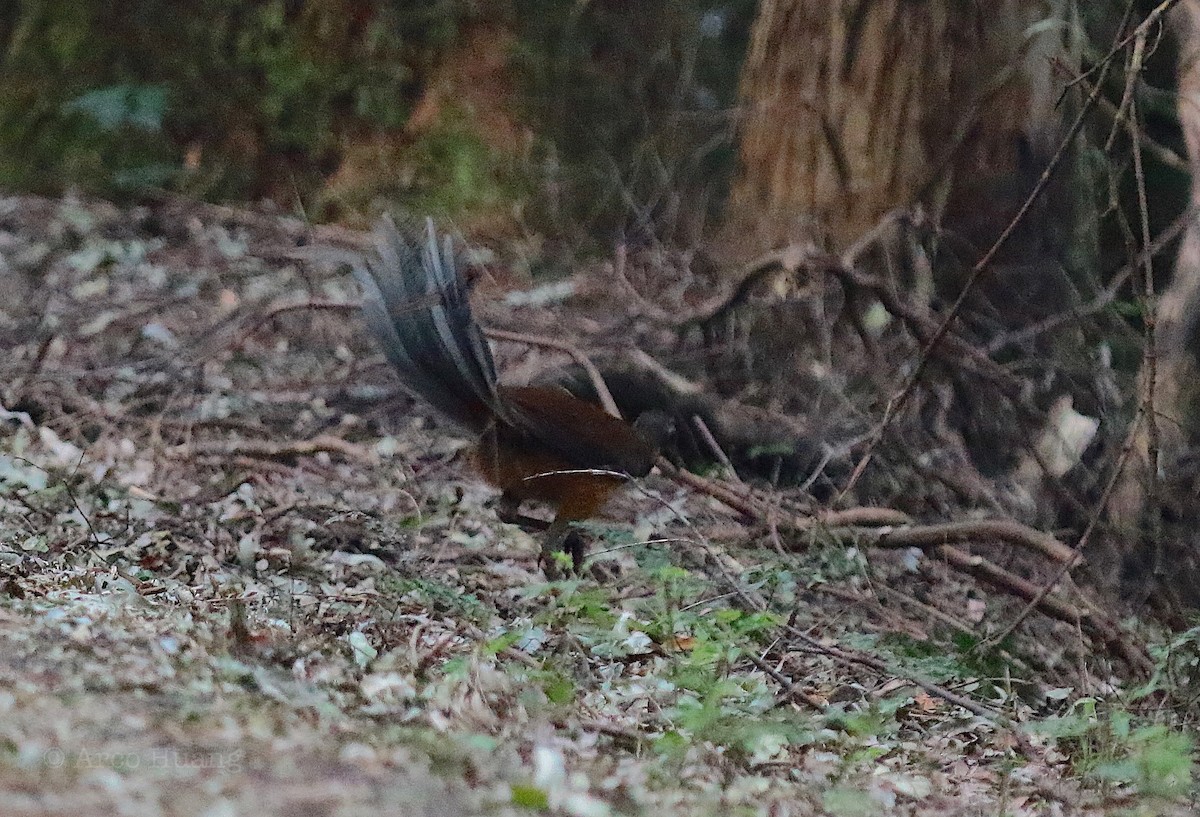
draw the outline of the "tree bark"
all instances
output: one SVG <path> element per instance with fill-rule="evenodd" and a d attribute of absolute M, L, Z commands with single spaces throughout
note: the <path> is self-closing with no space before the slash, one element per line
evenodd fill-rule
<path fill-rule="evenodd" d="M 859 237 L 891 209 L 921 203 L 963 228 L 969 239 L 993 239 L 1029 188 L 1030 164 L 1058 129 L 1057 94 L 1050 58 L 1063 53 L 1063 25 L 1040 24 L 1058 16 L 1061 3 L 1024 0 L 966 3 L 955 0 L 762 0 L 741 81 L 740 169 L 732 187 L 723 242 L 734 258 L 748 257 L 769 246 L 813 236 L 840 250 Z"/>
<path fill-rule="evenodd" d="M 1183 130 L 1191 173 L 1191 216 L 1180 243 L 1172 278 L 1158 303 L 1156 332 L 1148 342 L 1155 344 L 1140 373 L 1137 399 L 1146 402 L 1131 440 L 1128 457 L 1107 508 L 1109 518 L 1123 539 L 1126 578 L 1140 584 L 1161 609 L 1175 610 L 1195 608 L 1200 590 L 1200 551 L 1192 537 L 1164 536 L 1161 523 L 1164 508 L 1181 521 L 1195 517 L 1195 490 L 1200 479 L 1187 461 L 1200 429 L 1200 294 L 1200 223 L 1196 216 L 1200 202 L 1200 0 L 1185 0 L 1173 11 L 1171 21 L 1179 42 L 1178 83 L 1178 117 Z M 1151 413 L 1154 419 L 1153 434 L 1148 421 Z"/>
<path fill-rule="evenodd" d="M 1197 427 L 1200 374 L 1196 356 L 1198 333 L 1200 329 L 1200 225 L 1195 216 L 1200 200 L 1200 0 L 1185 0 L 1176 10 L 1173 21 L 1180 44 L 1178 75 L 1178 112 L 1186 143 L 1191 175 L 1191 206 L 1193 213 L 1180 245 L 1171 284 L 1164 292 L 1159 307 L 1157 349 L 1160 370 L 1157 377 L 1156 409 L 1161 419 L 1159 425 L 1164 456 L 1172 461 L 1180 455 Z"/>

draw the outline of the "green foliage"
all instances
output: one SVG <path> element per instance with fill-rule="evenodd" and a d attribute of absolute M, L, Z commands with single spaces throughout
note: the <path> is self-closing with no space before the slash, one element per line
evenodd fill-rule
<path fill-rule="evenodd" d="M 64 105 L 65 112 L 78 112 L 86 114 L 104 131 L 111 132 L 126 126 L 152 133 L 161 131 L 166 105 L 166 90 L 163 86 L 150 85 L 120 84 L 92 91 Z"/>
<path fill-rule="evenodd" d="M 1156 665 L 1154 674 L 1144 687 L 1137 691 L 1137 698 L 1143 698 L 1158 692 L 1163 692 L 1192 709 L 1200 699 L 1200 624 L 1177 634 L 1167 644 L 1150 648 Z"/>
<path fill-rule="evenodd" d="M 825 810 L 835 817 L 873 817 L 881 813 L 881 808 L 866 792 L 856 789 L 841 787 L 835 787 L 823 793 L 822 804 Z"/>
<path fill-rule="evenodd" d="M 531 595 L 548 596 L 547 601 L 552 602 L 536 620 L 551 627 L 562 626 L 585 626 L 606 629 L 611 628 L 616 619 L 608 593 L 602 587 L 588 586 L 578 580 L 569 580 L 529 588 L 527 592 Z"/>
<path fill-rule="evenodd" d="M 541 689 L 551 703 L 561 705 L 569 705 L 575 700 L 577 692 L 576 686 L 571 680 L 560 674 L 554 673 L 547 673 L 541 680 Z"/>
<path fill-rule="evenodd" d="M 546 811 L 550 808 L 549 798 L 546 792 L 535 786 L 520 784 L 512 784 L 511 789 L 512 804 L 532 811 Z"/>
<path fill-rule="evenodd" d="M 1141 794 L 1165 797 L 1178 797 L 1188 793 L 1192 784 L 1193 767 L 1191 738 L 1179 731 L 1158 723 L 1146 722 L 1120 707 L 1112 707 L 1095 698 L 1085 697 L 1073 702 L 1065 714 L 1043 720 L 1033 725 L 1033 731 L 1059 740 L 1069 752 L 1076 767 L 1086 775 L 1112 783 L 1133 784 Z"/>
<path fill-rule="evenodd" d="M 1030 726 L 1034 732 L 1056 739 L 1082 773 L 1102 782 L 1134 786 L 1141 795 L 1174 799 L 1193 793 L 1195 770 L 1193 737 L 1162 717 L 1168 712 L 1158 706 L 1164 698 L 1175 701 L 1194 711 L 1200 680 L 1200 625 L 1175 635 L 1167 644 L 1150 647 L 1156 667 L 1150 679 L 1123 699 L 1111 701 L 1089 696 L 1073 700 L 1062 714 L 1042 719 Z M 1138 711 L 1140 703 L 1153 704 L 1149 716 Z"/>
<path fill-rule="evenodd" d="M 432 214 L 441 218 L 459 217 L 462 213 L 488 210 L 517 195 L 519 191 L 506 185 L 507 175 L 502 172 L 493 151 L 483 142 L 466 112 L 459 110 L 448 110 L 436 125 L 408 150 L 407 164 L 414 169 L 413 178 L 395 192 L 408 193 L 406 209 L 412 212 Z"/>
<path fill-rule="evenodd" d="M 387 593 L 399 596 L 411 596 L 433 611 L 454 614 L 475 622 L 484 622 L 490 617 L 491 613 L 475 594 L 465 593 L 458 588 L 421 578 L 413 578 L 386 574 L 378 578 L 380 585 Z"/>
<path fill-rule="evenodd" d="M 678 726 L 678 730 L 670 732 L 656 743 L 656 749 L 662 753 L 679 757 L 692 741 L 702 741 L 725 747 L 739 760 L 767 760 L 782 747 L 808 745 L 816 741 L 816 731 L 802 718 L 784 710 L 764 711 L 760 706 L 752 712 L 747 710 L 744 690 L 716 685 L 702 698 L 686 696 L 671 710 L 666 713 Z"/>
<path fill-rule="evenodd" d="M 1115 735 L 1120 741 L 1120 755 L 1111 760 L 1098 764 L 1094 770 L 1096 776 L 1109 781 L 1135 783 L 1142 794 L 1165 797 L 1185 796 L 1190 789 L 1193 770 L 1192 752 L 1193 746 L 1190 738 L 1163 725 L 1153 725 L 1130 730 L 1128 716 L 1121 718 L 1114 717 L 1112 724 Z"/>
<path fill-rule="evenodd" d="M 460 218 L 469 213 L 510 213 L 512 202 L 533 199 L 526 211 L 538 227 L 574 236 L 620 228 L 661 236 L 695 227 L 684 214 L 710 212 L 721 197 L 732 162 L 731 119 L 739 64 L 754 6 L 751 0 L 650 0 L 631 9 L 623 3 L 523 0 L 485 9 L 463 0 L 199 0 L 193 3 L 146 0 L 115 4 L 94 0 L 33 0 L 0 8 L 0 53 L 6 77 L 0 88 L 0 186 L 47 191 L 72 185 L 107 194 L 163 186 L 211 199 L 272 197 L 289 205 L 356 212 L 392 205 Z M 411 113 L 462 30 L 478 19 L 516 33 L 513 60 L 524 117 L 537 136 L 528 155 L 497 157 L 467 101 L 444 100 L 434 120 L 409 133 Z"/>
<path fill-rule="evenodd" d="M 0 185 L 42 189 L 71 184 L 107 191 L 165 184 L 212 196 L 254 197 L 285 175 L 302 191 L 330 170 L 340 139 L 360 128 L 395 128 L 407 121 L 420 71 L 454 35 L 465 10 L 458 1 L 383 0 L 366 4 L 337 0 L 204 0 L 185 4 L 156 0 L 114 4 L 91 0 L 36 0 L 0 10 L 0 51 L 6 78 L 0 93 Z"/>

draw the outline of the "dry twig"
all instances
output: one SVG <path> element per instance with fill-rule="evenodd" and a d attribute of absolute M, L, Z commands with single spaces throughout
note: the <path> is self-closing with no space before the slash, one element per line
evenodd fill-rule
<path fill-rule="evenodd" d="M 229 442 L 206 442 L 180 445 L 169 451 L 172 455 L 182 458 L 202 456 L 243 457 L 273 461 L 288 461 L 321 453 L 337 454 L 349 460 L 359 462 L 373 462 L 375 458 L 369 450 L 340 438 L 329 435 L 324 435 L 307 440 L 294 440 L 278 442 L 259 440 L 241 440 Z"/>

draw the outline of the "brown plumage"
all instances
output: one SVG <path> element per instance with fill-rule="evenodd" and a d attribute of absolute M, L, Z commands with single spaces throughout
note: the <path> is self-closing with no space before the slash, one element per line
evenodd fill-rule
<path fill-rule="evenodd" d="M 571 523 L 592 517 L 629 478 L 647 475 L 656 459 L 656 447 L 631 425 L 560 388 L 500 386 L 487 342 L 472 316 L 466 291 L 449 238 L 439 242 L 431 221 L 424 241 L 401 234 L 386 217 L 377 228 L 376 252 L 354 270 L 363 292 L 363 314 L 406 390 L 470 432 L 476 440 L 468 459 L 484 478 L 502 491 L 502 507 L 513 514 L 523 500 L 548 502 L 556 511 L 543 545 L 543 563 L 552 571 L 551 555 L 567 543 Z M 577 569 L 583 552 L 575 547 L 573 554 Z"/>

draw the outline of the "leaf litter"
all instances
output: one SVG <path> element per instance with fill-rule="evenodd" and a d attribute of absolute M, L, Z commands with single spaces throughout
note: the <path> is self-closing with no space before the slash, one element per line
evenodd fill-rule
<path fill-rule="evenodd" d="M 615 579 L 547 583 L 537 567 L 535 539 L 497 520 L 489 494 L 466 473 L 456 455 L 466 442 L 403 398 L 350 310 L 272 311 L 303 298 L 350 302 L 357 296 L 342 269 L 301 266 L 282 251 L 312 241 L 312 229 L 291 218 L 173 201 L 123 208 L 99 200 L 0 198 L 0 244 L 6 257 L 0 329 L 6 347 L 0 404 L 0 796 L 6 814 L 295 814 L 846 815 L 1189 813 L 1184 785 L 1149 801 L 1124 778 L 1089 776 L 1080 764 L 1080 739 L 1031 735 L 1038 756 L 1023 758 L 1004 728 L 908 684 L 901 669 L 937 678 L 1021 724 L 1070 707 L 1111 678 L 1066 684 L 1057 681 L 1074 645 L 1042 649 L 1033 630 L 1006 679 L 946 656 L 953 637 L 914 607 L 885 606 L 871 584 L 889 579 L 905 594 L 923 578 L 901 554 L 869 564 L 859 555 L 820 551 L 805 563 L 734 535 L 722 510 L 654 476 L 591 531 Z M 785 622 L 827 643 L 887 654 L 897 675 L 849 668 L 783 638 Z M 970 627 L 1004 615 L 949 582 L 925 595 Z M 770 614 L 739 607 L 739 591 L 768 598 Z M 545 307 L 517 303 L 508 320 Z"/>

